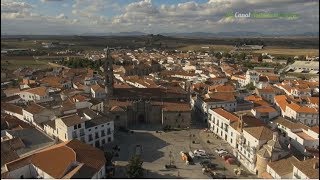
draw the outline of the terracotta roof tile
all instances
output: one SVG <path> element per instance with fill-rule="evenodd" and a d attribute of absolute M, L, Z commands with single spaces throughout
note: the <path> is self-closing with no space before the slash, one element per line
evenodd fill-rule
<path fill-rule="evenodd" d="M 22 110 L 24 109 L 20 107 L 10 103 L 1 103 L 1 109 L 4 110 L 16 113 L 21 115 L 23 114 Z"/>
<path fill-rule="evenodd" d="M 318 167 L 319 165 L 319 158 L 312 158 L 303 161 L 295 162 L 292 164 L 297 168 L 309 178 L 312 179 L 319 179 L 319 166 L 317 169 L 314 169 L 313 167 L 315 163 L 318 163 Z"/>
<path fill-rule="evenodd" d="M 229 122 L 232 123 L 240 120 L 238 116 L 225 110 L 221 108 L 215 108 L 217 109 L 212 109 L 214 112 L 231 121 Z"/>
<path fill-rule="evenodd" d="M 294 162 L 298 162 L 300 160 L 298 160 L 293 156 L 289 156 L 289 157 L 276 161 L 274 161 L 267 164 L 278 174 L 278 175 L 283 176 L 292 172 L 293 172 L 293 164 Z"/>
<path fill-rule="evenodd" d="M 32 114 L 37 114 L 41 112 L 46 108 L 35 103 L 31 103 L 31 104 L 27 106 L 24 110 Z"/>
<path fill-rule="evenodd" d="M 264 113 L 268 113 L 277 112 L 277 110 L 270 106 L 258 106 L 260 107 L 255 107 L 254 110 L 258 111 L 256 112 Z"/>
<path fill-rule="evenodd" d="M 58 179 L 63 177 L 69 173 L 69 169 L 75 161 L 76 162 L 82 163 L 91 168 L 95 170 L 91 176 L 91 177 L 100 170 L 105 163 L 105 159 L 103 151 L 81 142 L 78 140 L 72 140 L 72 141 L 61 143 L 50 147 L 40 151 L 32 155 L 17 160 L 9 163 L 7 165 L 8 170 L 11 171 L 19 168 L 29 164 L 33 164 L 54 178 Z"/>
<path fill-rule="evenodd" d="M 85 120 L 86 119 L 82 118 L 76 114 L 71 114 L 73 115 L 63 116 L 65 117 L 60 117 L 60 119 L 64 122 L 66 126 L 70 127 L 71 126 L 85 122 Z"/>
<path fill-rule="evenodd" d="M 314 126 L 310 128 L 312 131 L 317 133 L 318 135 L 319 133 L 319 126 Z"/>
<path fill-rule="evenodd" d="M 32 94 L 35 94 L 41 96 L 46 96 L 47 94 L 47 87 L 40 86 L 42 87 L 38 87 L 30 89 L 25 90 L 22 92 L 28 92 Z"/>
<path fill-rule="evenodd" d="M 295 123 L 281 117 L 279 117 L 277 118 L 272 122 L 277 123 L 286 127 L 290 129 L 290 130 L 297 129 L 302 129 L 307 130 L 308 128 L 308 127 L 300 123 Z"/>
<path fill-rule="evenodd" d="M 259 140 L 268 140 L 272 139 L 272 134 L 273 134 L 272 130 L 271 130 L 265 126 L 260 126 L 256 127 L 245 127 L 243 130 L 247 132 Z"/>

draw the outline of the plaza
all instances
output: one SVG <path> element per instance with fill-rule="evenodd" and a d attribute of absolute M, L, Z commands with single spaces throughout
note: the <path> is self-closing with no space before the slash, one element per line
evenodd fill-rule
<path fill-rule="evenodd" d="M 201 149 L 205 150 L 210 157 L 210 161 L 218 165 L 216 171 L 227 176 L 227 178 L 252 178 L 255 176 L 236 176 L 232 170 L 238 166 L 226 164 L 214 151 L 215 148 L 222 147 L 229 150 L 228 144 L 222 142 L 224 141 L 210 137 L 210 143 L 207 143 L 208 137 L 213 135 L 203 131 L 201 127 L 194 127 L 188 130 L 173 131 L 165 132 L 156 127 L 147 125 L 143 125 L 139 127 L 131 129 L 134 133 L 117 131 L 115 135 L 115 142 L 111 145 L 118 145 L 120 148 L 119 157 L 114 157 L 113 160 L 116 166 L 115 174 L 114 178 L 126 178 L 126 172 L 125 167 L 128 163 L 128 161 L 136 152 L 136 146 L 138 145 L 142 146 L 142 152 L 140 156 L 143 161 L 143 168 L 145 169 L 144 178 L 205 178 L 203 179 L 212 178 L 202 173 L 202 168 L 200 164 L 201 159 L 194 159 L 195 165 L 187 165 L 182 159 L 180 153 L 181 151 L 188 152 L 191 150 Z M 169 155 L 171 151 L 172 156 L 172 160 L 177 169 L 166 170 L 165 164 L 169 164 L 170 160 Z"/>

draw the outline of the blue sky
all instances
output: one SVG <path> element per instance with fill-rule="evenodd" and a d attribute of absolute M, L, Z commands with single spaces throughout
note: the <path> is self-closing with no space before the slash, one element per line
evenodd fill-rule
<path fill-rule="evenodd" d="M 315 0 L 301 1 L 303 0 L 192 0 L 103 0 L 1 0 L 1 34 L 71 34 L 94 33 L 122 32 L 137 31 L 149 33 L 186 32 L 222 32 L 243 31 L 258 32 L 268 34 L 291 34 L 307 32 L 319 32 L 319 2 Z M 297 14 L 300 18 L 294 20 L 282 19 L 231 18 L 224 15 L 228 12 L 234 12 L 247 13 L 251 12 L 286 13 L 292 13 Z"/>

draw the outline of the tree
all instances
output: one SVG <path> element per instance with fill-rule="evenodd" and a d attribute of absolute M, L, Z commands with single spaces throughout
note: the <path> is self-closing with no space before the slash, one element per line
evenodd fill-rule
<path fill-rule="evenodd" d="M 254 84 L 251 82 L 245 86 L 246 88 L 246 89 L 250 90 L 254 90 L 255 88 Z"/>
<path fill-rule="evenodd" d="M 259 53 L 258 60 L 260 63 L 263 59 L 262 55 L 260 54 Z"/>
<path fill-rule="evenodd" d="M 294 63 L 294 59 L 292 57 L 288 57 L 287 61 L 287 65 Z"/>
<path fill-rule="evenodd" d="M 142 165 L 143 163 L 139 156 L 134 156 L 130 159 L 128 167 L 127 174 L 129 178 L 142 178 L 143 176 L 143 172 L 144 168 L 143 170 Z"/>

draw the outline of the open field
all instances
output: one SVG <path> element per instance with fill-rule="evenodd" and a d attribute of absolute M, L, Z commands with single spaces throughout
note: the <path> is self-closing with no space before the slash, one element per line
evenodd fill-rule
<path fill-rule="evenodd" d="M 46 68 L 50 67 L 50 66 L 46 60 L 35 60 L 31 57 L 27 56 L 22 56 L 20 57 L 17 56 L 13 57 L 2 57 L 1 60 L 1 66 L 2 68 L 6 68 L 12 70 L 17 69 L 21 67 L 27 67 L 38 68 L 43 69 L 41 68 Z"/>
<path fill-rule="evenodd" d="M 265 47 L 265 48 L 261 50 L 253 51 L 255 53 L 268 53 L 272 55 L 279 55 L 300 56 L 300 55 L 307 56 L 305 55 L 312 56 L 319 56 L 319 49 L 301 49 L 303 48 L 295 49 L 287 48 L 275 47 L 269 46 L 271 47 Z"/>
<path fill-rule="evenodd" d="M 283 37 L 271 38 L 262 37 L 258 38 L 240 37 L 223 37 L 201 38 L 190 38 L 174 37 L 158 35 L 143 35 L 141 36 L 9 36 L 1 38 L 1 48 L 32 48 L 42 46 L 39 44 L 34 44 L 34 40 L 41 42 L 53 42 L 72 43 L 76 46 L 71 46 L 68 48 L 95 49 L 102 49 L 107 46 L 111 47 L 134 48 L 144 47 L 157 48 L 161 47 L 162 48 L 176 49 L 183 48 L 192 48 L 192 46 L 212 46 L 218 50 L 228 49 L 239 43 L 253 44 L 262 43 L 267 47 L 278 46 L 285 48 L 317 49 L 319 46 L 319 37 L 290 38 Z"/>
<path fill-rule="evenodd" d="M 234 46 L 228 45 L 210 45 L 204 44 L 202 45 L 190 45 L 179 48 L 177 49 L 179 50 L 186 51 L 190 50 L 195 51 L 229 51 L 234 49 Z"/>

